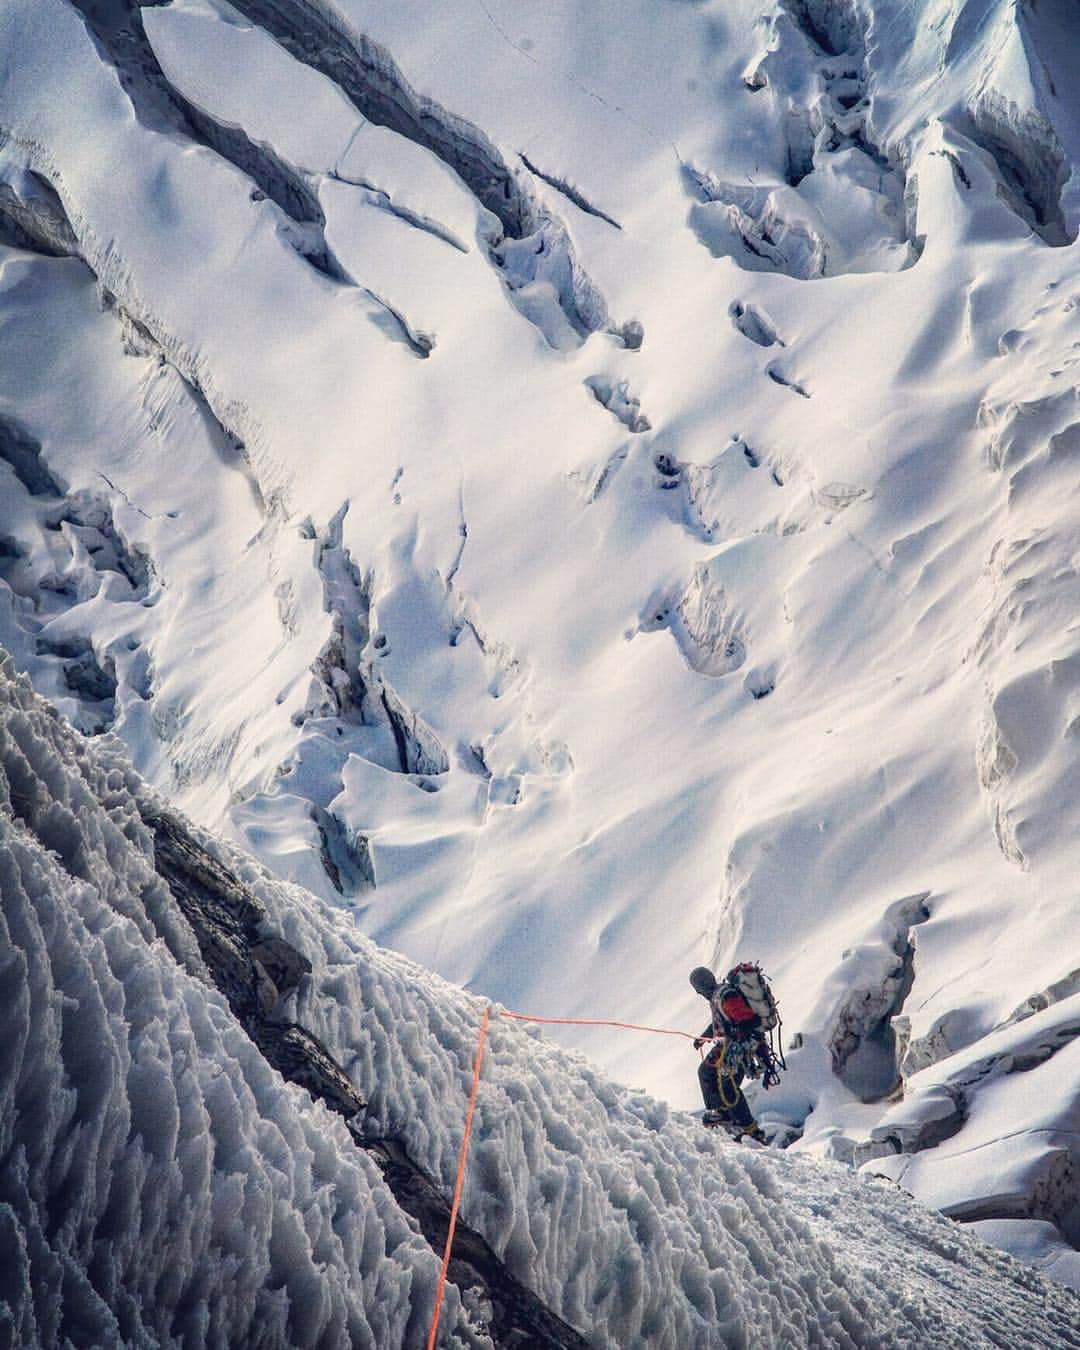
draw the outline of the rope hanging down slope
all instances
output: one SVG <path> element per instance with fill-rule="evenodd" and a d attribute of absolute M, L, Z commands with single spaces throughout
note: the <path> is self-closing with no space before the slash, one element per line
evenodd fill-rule
<path fill-rule="evenodd" d="M 441 1312 L 463 1186 L 475 1107 L 492 1009 L 490 1005 L 485 1007 L 478 1035 L 477 1047 L 474 1060 L 472 1081 L 448 1229 L 426 1350 L 434 1350 Z M 704 1039 L 682 1031 L 604 1019 L 578 1019 L 543 1017 L 499 1010 L 496 1015 L 510 1020 L 563 1025 L 607 1026 L 679 1037 L 692 1041 Z"/>

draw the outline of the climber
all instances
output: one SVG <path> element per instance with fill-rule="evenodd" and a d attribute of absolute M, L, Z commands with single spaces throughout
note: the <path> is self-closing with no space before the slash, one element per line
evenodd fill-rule
<path fill-rule="evenodd" d="M 709 1001 L 712 1015 L 710 1023 L 693 1043 L 699 1051 L 709 1040 L 714 1043 L 703 1059 L 698 1072 L 705 1108 L 703 1123 L 710 1127 L 723 1126 L 737 1139 L 747 1138 L 765 1143 L 764 1133 L 756 1122 L 740 1087 L 745 1077 L 762 1079 L 764 1089 L 779 1083 L 779 1062 L 765 1036 L 780 1024 L 776 1002 L 759 967 L 748 963 L 734 967 L 720 982 L 706 966 L 693 969 L 689 979 L 694 990 Z"/>

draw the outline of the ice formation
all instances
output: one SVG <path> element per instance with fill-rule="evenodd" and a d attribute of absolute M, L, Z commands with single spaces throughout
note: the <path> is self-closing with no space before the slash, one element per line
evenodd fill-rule
<path fill-rule="evenodd" d="M 3 991 L 7 1016 L 2 1064 L 0 1213 L 4 1234 L 0 1324 L 9 1345 L 422 1345 L 431 1313 L 438 1259 L 400 1208 L 371 1154 L 390 1139 L 445 1191 L 453 1184 L 480 1003 L 361 937 L 349 919 L 176 817 L 133 773 L 115 742 L 88 744 L 33 693 L 6 656 L 0 669 L 0 863 L 3 885 Z M 973 1333 L 1016 1344 L 1077 1346 L 1075 1298 L 913 1203 L 889 1183 L 857 1179 L 839 1167 L 737 1150 L 647 1096 L 613 1086 L 583 1061 L 505 1022 L 492 1033 L 464 1199 L 466 1221 L 487 1239 L 508 1279 L 517 1278 L 585 1340 L 531 1339 L 529 1344 L 615 1346 L 778 1344 L 888 1346 L 973 1343 Z M 442 1345 L 489 1345 L 490 1303 L 451 1283 Z M 281 1076 L 257 1043 L 281 1027 L 301 1028 L 308 1041 Z M 313 1066 L 317 1057 L 342 1069 L 359 1108 L 327 1109 Z M 245 958 L 254 954 L 256 1012 L 240 1017 Z M 183 909 L 184 885 L 199 893 L 196 912 Z"/>

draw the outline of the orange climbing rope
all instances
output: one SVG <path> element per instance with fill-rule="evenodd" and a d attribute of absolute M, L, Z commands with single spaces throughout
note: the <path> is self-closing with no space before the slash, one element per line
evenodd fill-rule
<path fill-rule="evenodd" d="M 491 1007 L 485 1007 L 480 1029 L 474 1063 L 472 1084 L 466 1116 L 465 1127 L 444 1253 L 438 1282 L 434 1312 L 427 1343 L 427 1350 L 434 1350 L 457 1218 L 463 1186 L 465 1168 L 489 1022 Z"/>
<path fill-rule="evenodd" d="M 492 1011 L 489 1005 L 484 1011 L 479 1032 L 470 1094 L 447 1235 L 437 1288 L 434 1311 L 427 1342 L 427 1350 L 434 1350 L 441 1312 L 458 1213 L 463 1189 L 465 1171 L 486 1040 Z M 682 1031 L 604 1019 L 578 1019 L 541 1017 L 500 1010 L 498 1016 L 512 1020 L 563 1025 L 606 1026 L 675 1036 L 693 1041 L 715 1039 L 711 1037 L 698 1037 Z"/>
<path fill-rule="evenodd" d="M 603 1019 L 578 1019 L 543 1017 L 523 1014 L 502 1010 L 498 1013 L 502 1017 L 522 1021 L 552 1024 L 598 1026 L 608 1026 L 680 1037 L 691 1040 L 702 1039 L 709 1039 L 681 1031 Z"/>

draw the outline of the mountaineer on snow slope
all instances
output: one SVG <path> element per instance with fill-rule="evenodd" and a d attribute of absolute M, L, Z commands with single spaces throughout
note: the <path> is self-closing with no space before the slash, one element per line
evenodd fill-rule
<path fill-rule="evenodd" d="M 691 987 L 710 1002 L 711 1021 L 693 1044 L 699 1050 L 708 1041 L 714 1042 L 697 1071 L 704 1101 L 703 1123 L 709 1127 L 722 1126 L 737 1139 L 747 1138 L 764 1143 L 764 1133 L 755 1120 L 740 1086 L 745 1078 L 761 1078 L 765 1090 L 779 1082 L 779 1070 L 785 1067 L 781 1050 L 777 1055 L 770 1043 L 772 1031 L 781 1025 L 776 1001 L 758 964 L 744 963 L 731 969 L 721 982 L 708 967 L 696 967 L 690 974 Z"/>

